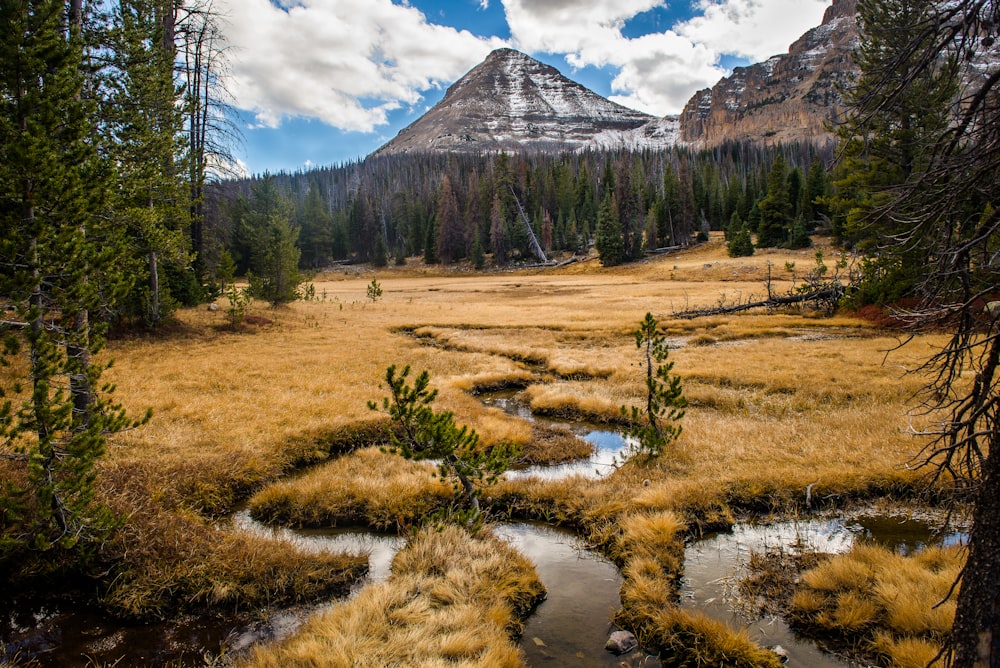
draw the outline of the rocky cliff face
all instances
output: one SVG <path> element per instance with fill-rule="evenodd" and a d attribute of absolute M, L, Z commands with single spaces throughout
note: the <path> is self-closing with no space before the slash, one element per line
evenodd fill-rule
<path fill-rule="evenodd" d="M 821 142 L 831 137 L 824 124 L 839 117 L 843 110 L 843 101 L 837 90 L 838 85 L 846 83 L 856 70 L 850 55 L 857 43 L 856 0 L 836 0 L 826 11 L 822 25 L 809 31 L 793 44 L 787 53 L 750 66 L 736 68 L 731 76 L 723 79 L 712 88 L 700 91 L 691 98 L 680 117 L 680 141 L 698 147 L 711 147 L 728 140 L 768 143 L 803 141 Z"/>
<path fill-rule="evenodd" d="M 499 49 L 450 87 L 439 103 L 375 153 L 381 155 L 420 151 L 572 150 L 586 147 L 607 148 L 622 146 L 669 146 L 675 144 L 677 132 L 676 119 L 659 119 L 614 103 L 565 77 L 553 68 L 513 49 Z"/>

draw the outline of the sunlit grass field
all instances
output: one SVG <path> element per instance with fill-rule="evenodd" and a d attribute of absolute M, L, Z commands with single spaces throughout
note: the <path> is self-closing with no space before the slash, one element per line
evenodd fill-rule
<path fill-rule="evenodd" d="M 227 536 L 213 523 L 245 498 L 263 519 L 307 525 L 352 523 L 384 529 L 410 526 L 448 492 L 427 473 L 369 447 L 382 443 L 386 419 L 365 405 L 387 393 L 381 382 L 388 364 L 427 369 L 440 393 L 435 405 L 479 431 L 484 443 L 516 442 L 528 461 L 552 461 L 552 446 L 531 423 L 486 406 L 474 395 L 480 389 L 522 386 L 534 412 L 588 420 L 615 422 L 621 406 L 643 403 L 643 372 L 632 332 L 647 311 L 659 319 L 689 403 L 681 437 L 663 460 L 645 468 L 629 465 L 598 481 L 504 481 L 485 495 L 493 514 L 546 520 L 574 527 L 624 569 L 622 621 L 640 630 L 640 641 L 663 648 L 688 635 L 733 648 L 753 666 L 765 661 L 746 639 L 721 637 L 714 626 L 660 610 L 683 566 L 678 552 L 684 533 L 731 522 L 734 512 L 798 512 L 811 505 L 843 504 L 880 497 L 909 498 L 923 488 L 911 462 L 924 442 L 913 434 L 925 418 L 912 410 L 923 379 L 914 371 L 942 339 L 922 334 L 899 349 L 902 338 L 856 318 L 794 310 L 684 320 L 672 317 L 677 311 L 766 295 L 768 275 L 774 291 L 789 290 L 815 263 L 814 250 L 761 252 L 750 258 L 729 259 L 719 237 L 704 246 L 608 270 L 593 259 L 564 267 L 480 274 L 424 266 L 418 262 L 377 271 L 355 266 L 313 278 L 317 299 L 276 309 L 257 303 L 248 324 L 230 329 L 223 299 L 218 310 L 184 310 L 167 336 L 135 335 L 111 342 L 106 354 L 116 361 L 105 377 L 117 386 L 115 397 L 135 415 L 153 409 L 149 424 L 113 438 L 99 478 L 103 495 L 131 521 L 117 541 L 124 563 L 106 600 L 123 614 L 149 615 L 206 602 L 248 606 L 305 599 L 346 587 L 359 571 L 348 557 L 332 566 L 297 554 L 291 545 L 254 546 L 247 536 Z M 375 614 L 342 611 L 339 618 L 308 625 L 285 651 L 299 652 L 323 636 L 365 627 L 352 616 Z M 480 595 L 480 615 L 535 594 L 531 577 L 517 575 L 525 591 Z M 455 647 L 475 647 L 461 657 L 510 655 L 507 645 L 456 636 Z M 515 612 L 488 612 L 502 635 L 517 628 Z M 359 606 L 378 596 L 394 600 L 400 592 L 381 591 L 363 596 Z M 257 654 L 260 665 L 280 665 L 280 654 Z M 383 292 L 374 302 L 365 290 L 375 279 Z M 389 580 L 412 588 L 412 572 Z"/>

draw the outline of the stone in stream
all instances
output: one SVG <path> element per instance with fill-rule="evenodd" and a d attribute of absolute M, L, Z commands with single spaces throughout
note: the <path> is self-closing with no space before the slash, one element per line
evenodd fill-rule
<path fill-rule="evenodd" d="M 618 655 L 626 653 L 637 647 L 638 643 L 636 638 L 632 633 L 625 631 L 614 631 L 610 636 L 605 646 L 606 650 Z"/>
<path fill-rule="evenodd" d="M 789 660 L 789 655 L 787 650 L 780 645 L 775 645 L 769 649 L 780 659 L 781 663 L 787 663 Z"/>

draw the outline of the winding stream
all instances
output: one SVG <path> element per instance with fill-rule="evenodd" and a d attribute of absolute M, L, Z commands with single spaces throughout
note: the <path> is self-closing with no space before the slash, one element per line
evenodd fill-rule
<path fill-rule="evenodd" d="M 256 642 L 276 641 L 293 633 L 309 615 L 336 603 L 332 601 L 320 605 L 272 611 L 263 618 L 258 612 L 232 616 L 190 616 L 157 624 L 131 625 L 93 611 L 65 604 L 29 603 L 0 614 L 0 658 L 35 659 L 38 666 L 83 667 L 98 662 L 120 665 L 156 665 L 174 661 L 179 665 L 201 665 L 205 653 L 236 652 Z M 782 645 L 792 666 L 827 668 L 853 665 L 822 650 L 812 641 L 797 638 L 779 617 L 749 618 L 737 612 L 732 593 L 752 551 L 809 549 L 830 553 L 847 552 L 856 541 L 874 541 L 906 553 L 932 543 L 952 543 L 963 539 L 961 533 L 935 537 L 929 521 L 873 514 L 846 517 L 765 524 L 738 523 L 731 531 L 706 536 L 687 545 L 680 604 L 745 631 L 761 646 Z M 603 650 L 618 605 L 621 576 L 613 564 L 586 548 L 573 532 L 538 523 L 508 523 L 493 527 L 495 532 L 531 559 L 549 594 L 526 623 L 520 644 L 531 666 L 603 668 L 660 664 L 658 660 L 638 650 L 619 658 Z M 291 541 L 303 550 L 322 550 L 369 555 L 370 572 L 354 589 L 389 578 L 392 559 L 406 539 L 357 529 L 296 530 L 262 525 L 242 510 L 233 516 L 232 528 L 270 539 Z M 569 427 L 596 446 L 590 458 L 566 464 L 507 472 L 511 477 L 531 475 L 551 479 L 575 475 L 595 477 L 606 474 L 627 443 L 618 433 L 551 421 L 553 425 Z M 533 419 L 528 408 L 511 395 L 487 397 L 487 402 L 527 419 Z"/>

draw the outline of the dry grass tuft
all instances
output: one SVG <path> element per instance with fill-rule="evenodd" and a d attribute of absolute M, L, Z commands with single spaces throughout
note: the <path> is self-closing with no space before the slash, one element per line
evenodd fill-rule
<path fill-rule="evenodd" d="M 256 518 L 270 523 L 314 527 L 360 525 L 382 530 L 401 530 L 418 523 L 423 516 L 447 504 L 453 495 L 452 487 L 436 477 L 434 468 L 430 463 L 409 461 L 397 455 L 385 453 L 376 448 L 369 448 L 346 455 L 294 479 L 274 484 L 259 492 L 250 501 L 251 514 Z"/>
<path fill-rule="evenodd" d="M 665 574 L 673 578 L 683 570 L 683 538 L 684 524 L 672 511 L 660 511 L 628 514 L 619 518 L 622 532 L 616 556 L 621 561 L 646 558 L 655 559 Z"/>
<path fill-rule="evenodd" d="M 875 637 L 873 648 L 876 653 L 886 658 L 894 666 L 898 668 L 938 668 L 945 665 L 943 660 L 939 658 L 940 647 L 936 642 L 914 637 L 895 638 L 891 633 L 879 632 Z"/>
<path fill-rule="evenodd" d="M 723 623 L 712 619 L 699 612 L 690 612 L 671 606 L 649 609 L 623 607 L 617 618 L 619 623 L 636 629 L 641 645 L 658 650 L 665 665 L 720 666 L 739 668 L 779 668 L 782 664 L 774 653 L 759 647 L 748 638 L 745 632 L 735 632 Z"/>
<path fill-rule="evenodd" d="M 925 666 L 940 648 L 939 643 L 950 630 L 954 617 L 956 592 L 949 593 L 962 567 L 964 556 L 962 547 L 929 548 L 908 557 L 874 545 L 859 545 L 846 554 L 832 557 L 815 568 L 804 573 L 799 587 L 790 600 L 791 615 L 797 623 L 832 635 L 855 646 L 867 643 L 877 652 L 891 658 L 894 665 L 913 665 L 921 660 Z"/>
<path fill-rule="evenodd" d="M 453 526 L 437 531 L 428 528 L 417 535 L 394 559 L 392 576 L 386 583 L 366 588 L 355 598 L 311 619 L 296 635 L 281 644 L 257 649 L 243 665 L 262 668 L 295 665 L 326 666 L 473 666 L 520 667 L 525 664 L 510 637 L 520 631 L 522 620 L 544 593 L 530 562 L 506 544 L 488 533 L 475 537 Z"/>
<path fill-rule="evenodd" d="M 109 496 L 110 507 L 120 513 L 129 512 L 129 521 L 108 546 L 108 556 L 116 560 L 115 576 L 104 598 L 104 603 L 118 615 L 136 618 L 161 617 L 172 611 L 210 606 L 228 608 L 280 605 L 314 600 L 323 595 L 340 595 L 367 570 L 367 560 L 363 557 L 331 553 L 307 553 L 286 542 L 263 539 L 217 529 L 199 515 L 189 511 L 165 508 L 155 502 L 144 503 L 118 496 Z"/>

